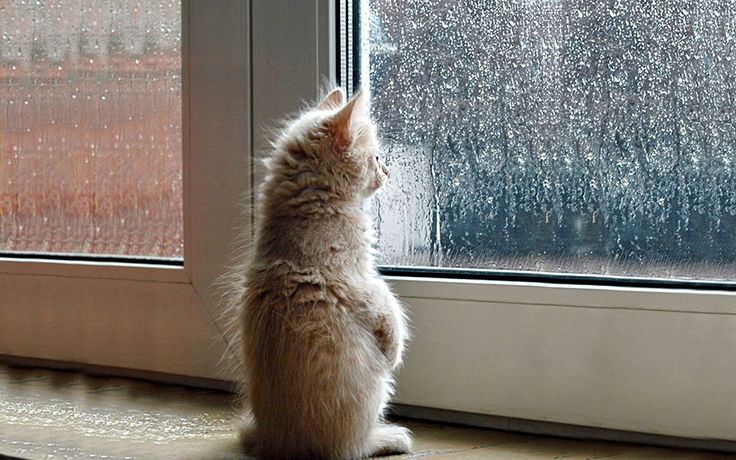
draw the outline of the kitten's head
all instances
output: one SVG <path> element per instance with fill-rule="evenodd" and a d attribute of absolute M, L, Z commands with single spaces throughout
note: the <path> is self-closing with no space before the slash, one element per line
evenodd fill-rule
<path fill-rule="evenodd" d="M 379 144 L 374 123 L 370 120 L 368 94 L 360 89 L 349 101 L 345 102 L 345 93 L 339 87 L 329 93 L 319 104 L 303 113 L 298 119 L 287 127 L 277 143 L 277 151 L 281 152 L 280 159 L 270 167 L 279 169 L 278 173 L 299 185 L 325 189 L 347 200 L 363 199 L 368 197 L 384 184 L 390 172 L 379 157 Z"/>

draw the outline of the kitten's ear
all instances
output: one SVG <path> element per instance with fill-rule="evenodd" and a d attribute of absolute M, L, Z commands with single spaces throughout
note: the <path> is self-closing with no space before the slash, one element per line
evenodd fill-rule
<path fill-rule="evenodd" d="M 337 87 L 330 92 L 318 105 L 318 108 L 325 110 L 334 109 L 341 107 L 344 103 L 345 99 L 345 95 L 344 91 L 341 87 Z"/>
<path fill-rule="evenodd" d="M 353 137 L 361 133 L 353 131 L 356 126 L 355 120 L 368 116 L 368 93 L 360 88 L 352 97 L 331 119 L 329 123 L 339 147 L 347 147 L 354 141 Z"/>

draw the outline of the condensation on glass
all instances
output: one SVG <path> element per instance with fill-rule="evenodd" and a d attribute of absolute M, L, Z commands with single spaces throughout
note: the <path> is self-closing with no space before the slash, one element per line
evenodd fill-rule
<path fill-rule="evenodd" d="M 182 258 L 181 11 L 180 1 L 118 0 L 0 0 L 0 222 L 0 251 L 110 255 Z"/>
<path fill-rule="evenodd" d="M 736 3 L 730 0 L 674 0 L 643 2 L 636 0 L 510 0 L 499 1 L 369 0 L 369 55 L 373 113 L 379 125 L 392 174 L 389 187 L 371 205 L 377 221 L 381 259 L 384 265 L 476 268 L 670 278 L 736 280 Z"/>

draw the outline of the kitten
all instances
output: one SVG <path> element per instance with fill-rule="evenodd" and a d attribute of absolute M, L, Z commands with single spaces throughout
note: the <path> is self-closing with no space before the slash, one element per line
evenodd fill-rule
<path fill-rule="evenodd" d="M 291 458 L 350 459 L 411 451 L 411 437 L 408 429 L 383 422 L 383 412 L 392 393 L 392 372 L 400 365 L 408 328 L 401 305 L 374 269 L 372 225 L 361 204 L 388 180 L 389 170 L 379 159 L 375 127 L 368 115 L 368 95 L 359 90 L 347 104 L 342 89 L 336 89 L 314 108 L 306 111 L 283 130 L 266 162 L 267 174 L 257 196 L 255 248 L 246 271 L 240 314 L 246 398 L 250 413 L 240 436 L 247 451 L 264 458 Z"/>

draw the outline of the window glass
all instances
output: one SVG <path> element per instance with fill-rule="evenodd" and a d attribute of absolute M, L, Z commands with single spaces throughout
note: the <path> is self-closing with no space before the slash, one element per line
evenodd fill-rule
<path fill-rule="evenodd" d="M 42 1 L 0 0 L 0 183 L 0 251 L 91 254 L 176 258 L 182 257 L 181 12 L 180 1 L 118 0 L 48 0 Z"/>
<path fill-rule="evenodd" d="M 390 183 L 371 204 L 377 225 L 382 265 L 452 267 L 667 278 L 736 280 L 736 3 L 730 0 L 683 1 L 519 0 L 498 1 L 368 0 L 363 11 L 373 113 L 377 121 L 391 175 Z"/>

